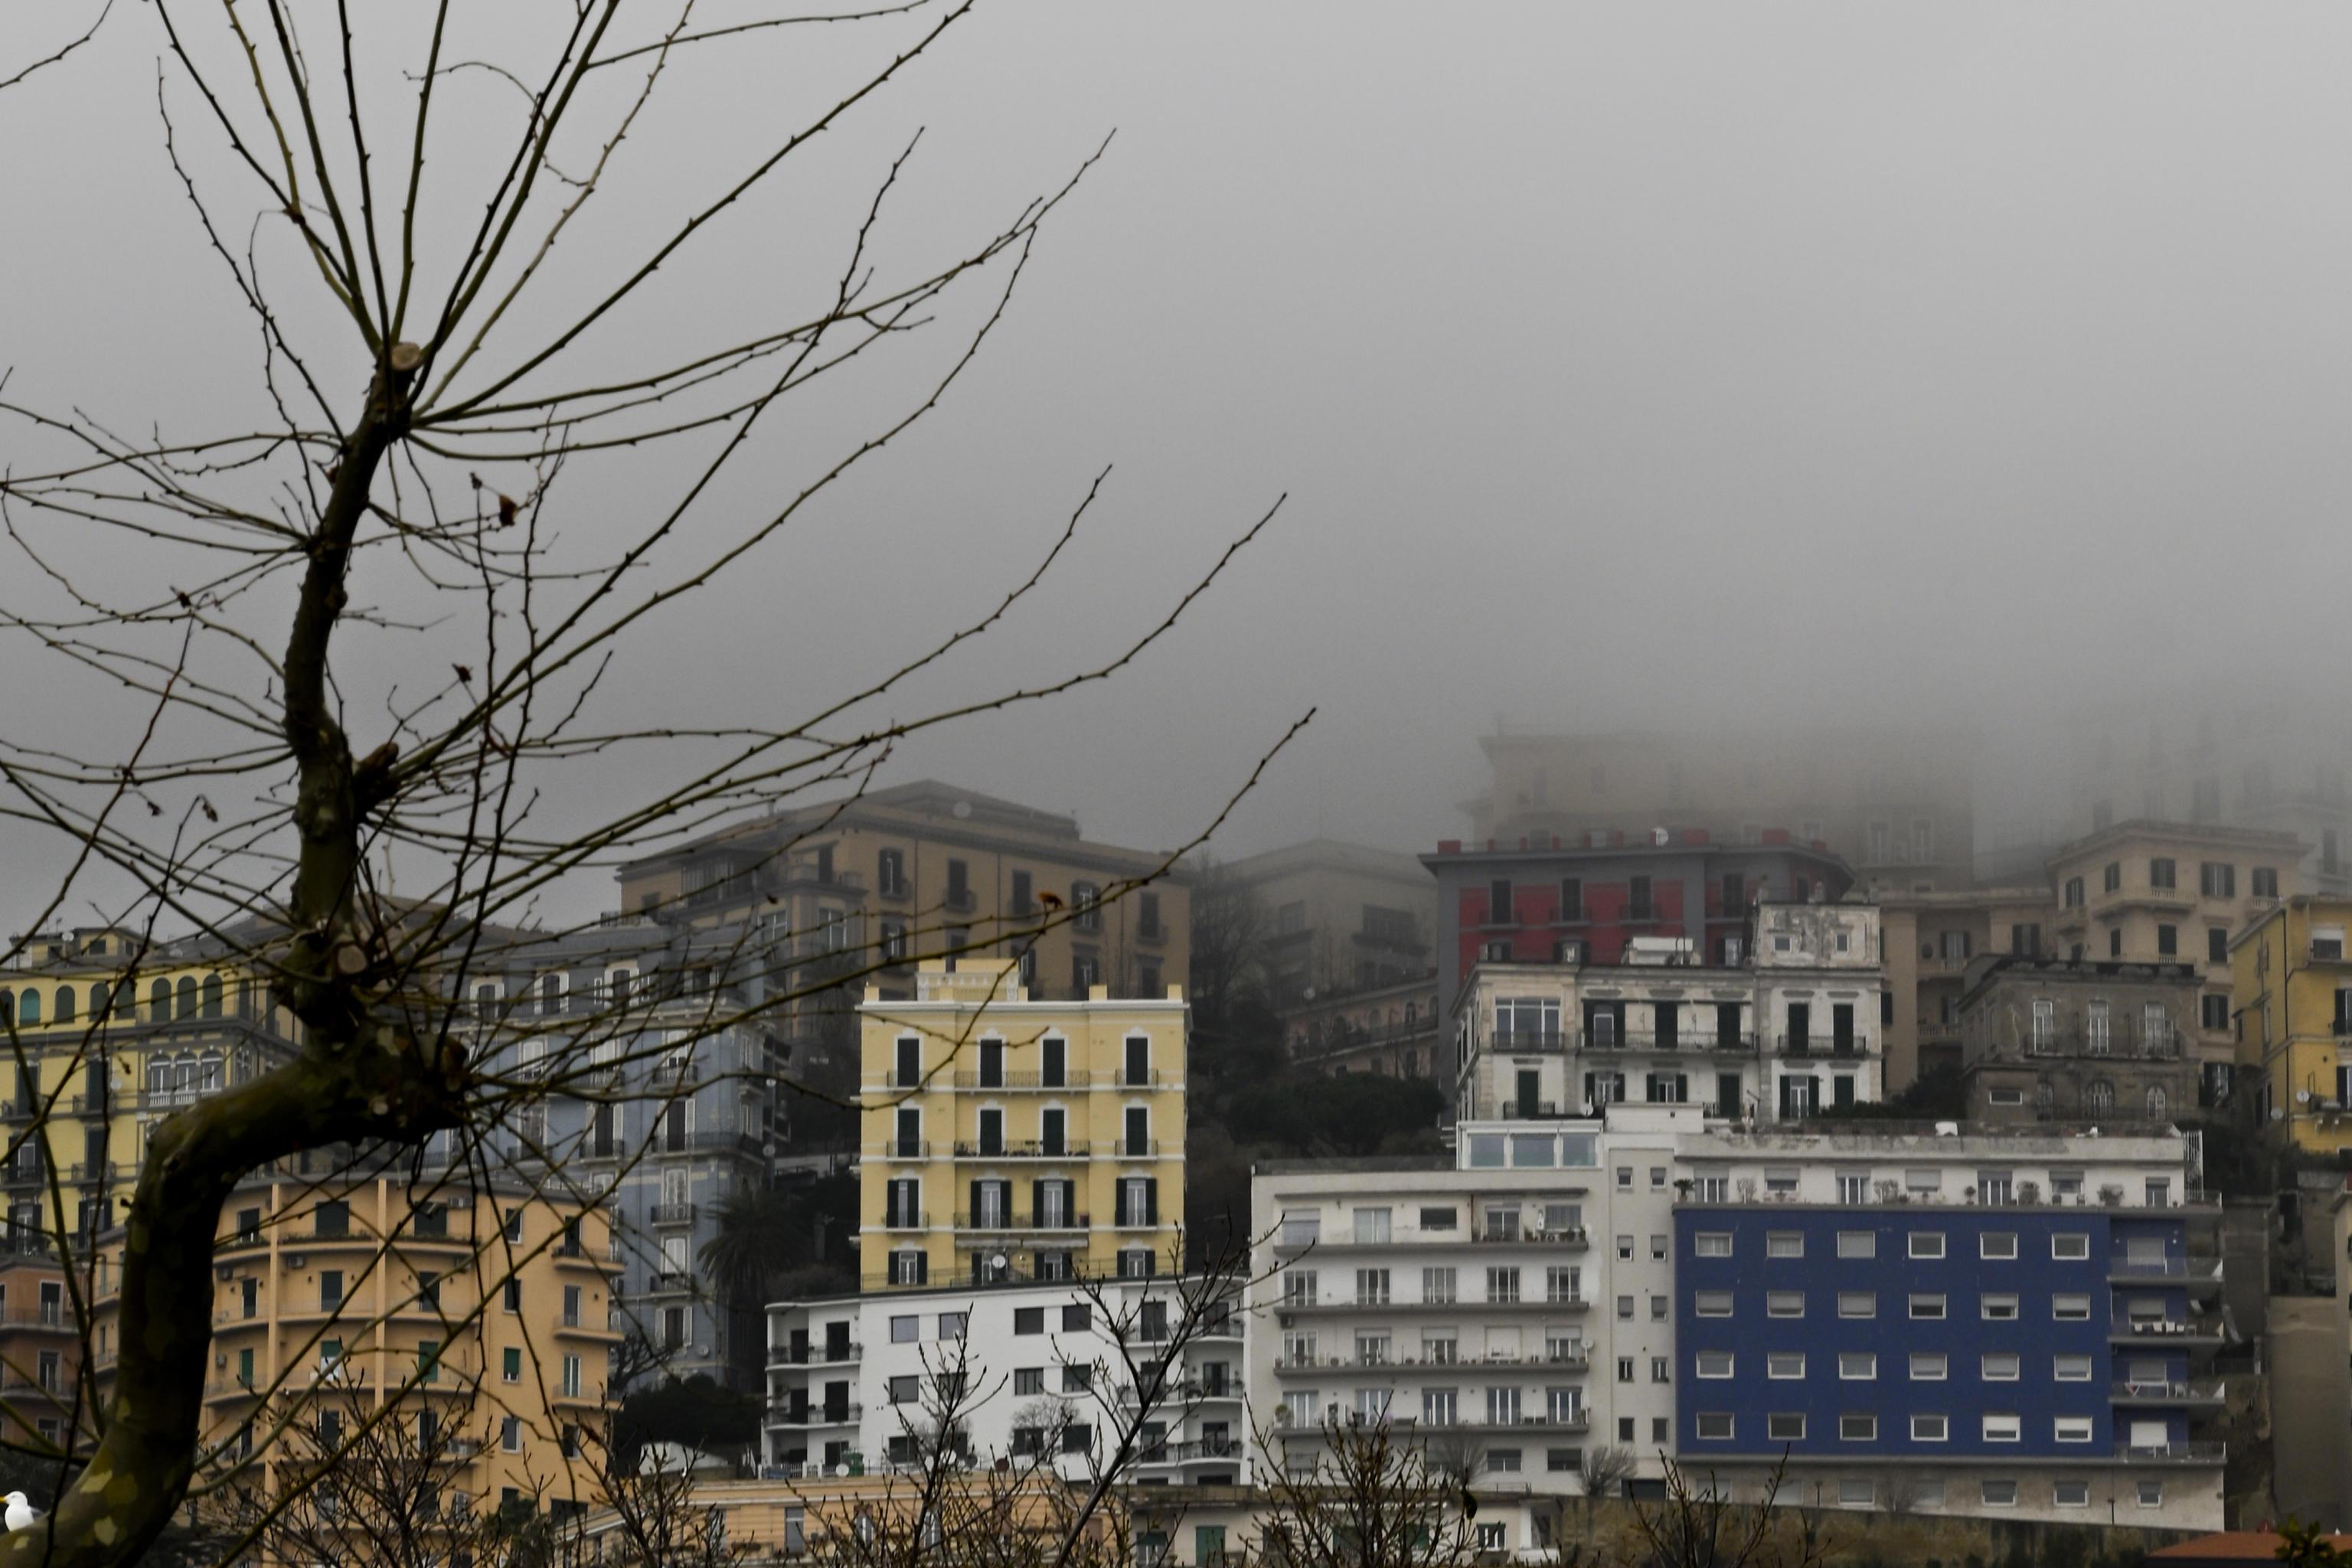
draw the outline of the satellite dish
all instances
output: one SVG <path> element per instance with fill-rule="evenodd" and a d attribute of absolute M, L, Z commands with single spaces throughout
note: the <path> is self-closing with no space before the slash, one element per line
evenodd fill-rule
<path fill-rule="evenodd" d="M 970 818 L 972 809 L 969 801 L 958 801 L 951 809 L 951 815 L 958 819 Z"/>
<path fill-rule="evenodd" d="M 1001 1271 L 1007 1267 L 1009 1260 L 1007 1255 L 1001 1251 L 992 1255 L 990 1261 L 992 1268 Z"/>
<path fill-rule="evenodd" d="M 2273 1107 L 2270 1112 L 2270 1120 L 2276 1121 L 2284 1120 L 2284 1112 L 2283 1108 Z"/>
<path fill-rule="evenodd" d="M 836 1465 L 834 1474 L 839 1478 L 847 1478 L 851 1472 L 846 1462 Z"/>
<path fill-rule="evenodd" d="M 2312 1098 L 2311 1091 L 2307 1089 L 2300 1089 L 2295 1091 L 2294 1097 L 2297 1103 L 2308 1103 Z"/>

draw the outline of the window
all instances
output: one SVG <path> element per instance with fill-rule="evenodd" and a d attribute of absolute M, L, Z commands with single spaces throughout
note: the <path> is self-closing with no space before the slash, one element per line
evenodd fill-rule
<path fill-rule="evenodd" d="M 1695 1357 L 1695 1375 L 1701 1380 L 1731 1379 L 1734 1375 L 1734 1355 L 1727 1352 L 1700 1352 Z"/>
<path fill-rule="evenodd" d="M 2087 1382 L 2091 1380 L 2093 1370 L 2093 1358 L 2086 1354 L 2060 1354 L 2053 1357 L 2053 1377 L 2055 1382 Z"/>
<path fill-rule="evenodd" d="M 2161 1507 L 2163 1500 L 2163 1485 L 2160 1480 L 2143 1479 L 2137 1481 L 2137 1501 L 2138 1506 L 2146 1508 Z M 2329 829 L 2328 837 L 2332 840 L 2334 831 Z"/>
<path fill-rule="evenodd" d="M 1767 1439 L 1775 1442 L 1790 1442 L 1801 1441 L 1805 1435 L 1805 1415 L 1801 1413 L 1773 1413 L 1767 1415 Z"/>
<path fill-rule="evenodd" d="M 1841 1441 L 1854 1442 L 1874 1441 L 1877 1435 L 1877 1418 L 1875 1415 L 1864 1413 L 1845 1413 L 1839 1416 L 1839 1437 Z"/>
<path fill-rule="evenodd" d="M 1803 1257 L 1803 1237 L 1801 1232 L 1771 1232 L 1767 1235 L 1767 1258 L 1797 1258 Z"/>
<path fill-rule="evenodd" d="M 2277 872 L 2275 868 L 2266 867 L 2255 867 L 2251 869 L 2252 889 L 2253 896 L 2260 898 L 2276 898 L 2278 894 Z"/>
<path fill-rule="evenodd" d="M 2019 1315 L 2019 1299 L 2014 1293 L 1985 1293 L 1980 1296 L 1980 1316 L 1986 1321 L 2015 1321 Z"/>
<path fill-rule="evenodd" d="M 2018 1442 L 2021 1438 L 2021 1425 L 2020 1416 L 2013 1414 L 1985 1415 L 1982 1425 L 1983 1440 L 1987 1442 Z"/>
<path fill-rule="evenodd" d="M 1694 1249 L 1695 1256 L 1702 1258 L 1727 1258 L 1732 1256 L 1732 1236 L 1728 1233 L 1697 1233 L 1695 1237 Z"/>
<path fill-rule="evenodd" d="M 1766 1302 L 1768 1316 L 1777 1318 L 1801 1318 L 1804 1312 L 1804 1293 L 1801 1291 L 1767 1291 Z"/>
<path fill-rule="evenodd" d="M 1908 1237 L 1908 1257 L 1916 1259 L 1943 1258 L 1946 1255 L 1945 1235 L 1940 1232 L 1911 1232 Z"/>
<path fill-rule="evenodd" d="M 1619 1294 L 1616 1298 L 1616 1317 L 1622 1321 L 1632 1321 L 1635 1314 L 1634 1307 L 1635 1300 L 1634 1295 L 1629 1294 Z"/>
<path fill-rule="evenodd" d="M 519 1454 L 521 1450 L 521 1424 L 520 1416 L 507 1415 L 501 1418 L 500 1430 L 500 1446 L 503 1452 Z"/>
<path fill-rule="evenodd" d="M 939 1313 L 937 1321 L 937 1338 L 941 1341 L 954 1341 L 962 1339 L 967 1328 L 968 1313 L 961 1311 Z"/>
<path fill-rule="evenodd" d="M 1908 1359 L 1909 1376 L 1912 1381 L 1929 1382 L 1942 1382 L 1948 1378 L 1948 1363 L 1947 1355 L 1937 1352 L 1912 1352 Z"/>
<path fill-rule="evenodd" d="M 1015 1308 L 1013 1331 L 1016 1335 L 1035 1335 L 1045 1332 L 1043 1307 Z"/>
<path fill-rule="evenodd" d="M 1908 1316 L 1915 1320 L 1943 1320 L 1946 1315 L 1946 1299 L 1942 1293 L 1912 1293 L 1908 1299 Z"/>
<path fill-rule="evenodd" d="M 1458 1222 L 1458 1209 L 1452 1207 L 1423 1207 L 1419 1214 L 1419 1226 L 1425 1231 L 1449 1231 L 1456 1228 Z"/>
<path fill-rule="evenodd" d="M 2021 1356 L 2014 1352 L 1987 1352 L 1981 1357 L 1980 1374 L 1983 1380 L 1989 1382 L 2012 1382 L 2020 1380 Z"/>
<path fill-rule="evenodd" d="M 1391 1239 L 1391 1211 L 1387 1207 L 1359 1207 L 1353 1211 L 1354 1241 L 1357 1246 L 1387 1245 Z"/>
<path fill-rule="evenodd" d="M 1979 1255 L 1981 1258 L 1995 1260 L 2013 1260 L 2019 1257 L 2019 1244 L 2016 1233 L 1999 1233 L 1986 1232 L 1979 1236 Z"/>
<path fill-rule="evenodd" d="M 2086 1294 L 2059 1294 L 2053 1297 L 2053 1314 L 2055 1321 L 2089 1321 L 2091 1297 Z"/>
<path fill-rule="evenodd" d="M 1622 1384 L 1629 1384 L 1633 1381 L 1634 1363 L 1633 1356 L 1617 1357 L 1616 1365 L 1616 1381 Z"/>
<path fill-rule="evenodd" d="M 2093 1436 L 2093 1419 L 2087 1416 L 2059 1416 L 2054 1418 L 2054 1440 L 2060 1443 L 2089 1443 Z"/>
<path fill-rule="evenodd" d="M 2059 1260 L 2085 1260 L 2090 1257 L 2088 1233 L 2053 1233 L 2051 1258 Z"/>
<path fill-rule="evenodd" d="M 2119 891 L 2121 885 L 2121 867 L 2119 862 L 2110 862 L 2103 868 L 2103 891 L 2109 892 Z"/>
<path fill-rule="evenodd" d="M 1910 1418 L 1910 1436 L 1915 1442 L 1946 1442 L 1948 1438 L 1948 1417 L 1939 1414 L 1915 1414 Z"/>
<path fill-rule="evenodd" d="M 1486 1270 L 1486 1300 L 1491 1302 L 1517 1302 L 1520 1299 L 1520 1270 L 1517 1266 L 1506 1267 L 1489 1267 Z"/>
<path fill-rule="evenodd" d="M 2170 924 L 2159 924 L 2157 928 L 2158 955 L 2165 957 L 2177 956 L 2179 951 L 2178 928 Z"/>
<path fill-rule="evenodd" d="M 1617 1166 L 1615 1170 L 1615 1184 L 1618 1190 L 1630 1191 L 1633 1188 L 1633 1168 L 1630 1166 Z"/>
<path fill-rule="evenodd" d="M 1066 1363 L 1061 1370 L 1061 1391 L 1066 1394 L 1090 1392 L 1092 1366 L 1087 1363 Z M 1380 1360 L 1386 1360 L 1386 1339 L 1382 1335 Z"/>
<path fill-rule="evenodd" d="M 1734 1435 L 1734 1416 L 1728 1413 L 1714 1413 L 1701 1412 L 1695 1415 L 1695 1428 L 1696 1438 L 1705 1441 L 1730 1441 Z"/>
<path fill-rule="evenodd" d="M 2069 878 L 2064 883 L 2063 890 L 2063 901 L 2065 908 L 2078 908 L 2084 906 L 2085 900 L 2084 879 L 2080 877 Z"/>
<path fill-rule="evenodd" d="M 1664 1233 L 1653 1235 L 1650 1239 L 1650 1255 L 1653 1261 L 1666 1261 L 1669 1254 L 1668 1238 Z"/>
<path fill-rule="evenodd" d="M 2018 1483 L 2013 1479 L 1986 1479 L 1980 1482 L 1980 1498 L 1983 1505 L 1989 1507 L 2015 1507 L 2018 1497 Z"/>
<path fill-rule="evenodd" d="M 1044 1369 L 1039 1367 L 1015 1369 L 1013 1379 L 1013 1393 L 1017 1395 L 1042 1395 L 1045 1392 Z M 903 1403 L 898 1392 L 899 1384 L 914 1384 L 918 1381 L 913 1375 L 901 1378 L 896 1376 L 890 1380 L 893 1403 Z"/>
<path fill-rule="evenodd" d="M 1730 1318 L 1733 1314 L 1733 1292 L 1727 1290 L 1704 1290 L 1695 1293 L 1694 1303 L 1695 1316 L 1702 1318 Z"/>
<path fill-rule="evenodd" d="M 1061 1330 L 1065 1332 L 1084 1332 L 1091 1330 L 1091 1310 L 1089 1303 L 1066 1304 L 1061 1308 Z M 1383 1276 L 1383 1297 L 1385 1294 L 1385 1271 L 1381 1271 Z"/>
<path fill-rule="evenodd" d="M 1767 1355 L 1768 1378 L 1774 1380 L 1801 1380 L 1805 1374 L 1805 1355 L 1801 1352 L 1774 1352 Z"/>
<path fill-rule="evenodd" d="M 1634 1255 L 1634 1237 L 1630 1234 L 1619 1236 L 1616 1239 L 1618 1258 L 1622 1261 L 1633 1261 Z"/>
<path fill-rule="evenodd" d="M 1456 1298 L 1456 1269 L 1451 1266 L 1425 1267 L 1423 1270 L 1423 1299 L 1424 1302 L 1441 1304 L 1454 1301 Z"/>
<path fill-rule="evenodd" d="M 2200 896 L 2210 898 L 2235 898 L 2235 866 L 2230 863 L 2202 862 L 2200 867 Z"/>
<path fill-rule="evenodd" d="M 520 1382 L 522 1366 L 520 1348 L 509 1347 L 502 1352 L 501 1369 L 502 1382 L 516 1384 Z"/>
<path fill-rule="evenodd" d="M 1871 1258 L 1875 1257 L 1875 1234 L 1868 1231 L 1841 1231 L 1837 1233 L 1836 1256 L 1841 1258 Z"/>
<path fill-rule="evenodd" d="M 1875 1293 L 1869 1291 L 1841 1291 L 1838 1298 L 1838 1310 L 1840 1318 L 1855 1319 L 1871 1319 L 1875 1317 Z"/>

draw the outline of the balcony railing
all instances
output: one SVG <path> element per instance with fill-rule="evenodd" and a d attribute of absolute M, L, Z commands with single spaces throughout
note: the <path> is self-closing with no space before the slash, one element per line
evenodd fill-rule
<path fill-rule="evenodd" d="M 1351 1373 L 1370 1370 L 1449 1375 L 1504 1368 L 1563 1372 L 1583 1372 L 1590 1368 L 1590 1352 L 1580 1349 L 1573 1353 L 1532 1352 L 1517 1356 L 1491 1354 L 1483 1356 L 1381 1355 L 1370 1356 L 1279 1357 L 1275 1364 L 1277 1373 L 1302 1373 L 1339 1371 Z"/>
<path fill-rule="evenodd" d="M 2116 1317 L 2111 1320 L 2111 1336 L 2138 1340 L 2219 1338 L 2221 1331 L 2218 1320 L 2207 1318 L 2179 1319 Z"/>
<path fill-rule="evenodd" d="M 2183 1037 L 2172 1030 L 2145 1034 L 2134 1030 L 2111 1029 L 2102 1034 L 2085 1029 L 2054 1029 L 2037 1035 L 2029 1030 L 2011 1048 L 2027 1058 L 2056 1057 L 2168 1061 L 2179 1059 L 2183 1053 Z"/>
<path fill-rule="evenodd" d="M 1034 1217 L 1027 1214 L 1006 1213 L 992 1215 L 959 1212 L 953 1216 L 957 1229 L 1000 1233 L 1083 1231 L 1091 1227 L 1090 1215 L 1084 1213 L 1053 1215 Z"/>
<path fill-rule="evenodd" d="M 977 1071 L 959 1071 L 954 1076 L 954 1085 L 958 1089 L 1052 1090 L 1084 1089 L 1090 1087 L 1094 1076 L 1091 1069 L 1067 1069 L 1051 1081 L 1046 1081 L 1045 1075 L 1038 1071 L 1002 1072 L 992 1075 Z"/>
<path fill-rule="evenodd" d="M 2199 1281 L 2218 1279 L 2221 1276 L 2221 1260 L 2213 1258 L 2132 1258 L 2126 1255 L 2110 1258 L 2107 1271 L 2111 1279 L 2174 1279 Z"/>
<path fill-rule="evenodd" d="M 1544 1029 L 1496 1028 L 1490 1037 L 1490 1046 L 1493 1050 L 1527 1053 L 1557 1052 L 1566 1049 L 1569 1037 L 1558 1028 Z"/>
<path fill-rule="evenodd" d="M 956 1158 L 1054 1159 L 1084 1158 L 1083 1145 L 1066 1141 L 1004 1140 L 994 1142 L 959 1140 L 953 1146 Z"/>
<path fill-rule="evenodd" d="M 928 1211 L 897 1209 L 886 1211 L 884 1228 L 890 1230 L 924 1230 L 929 1228 L 930 1217 Z"/>
<path fill-rule="evenodd" d="M 2222 1384 L 2217 1379 L 2172 1382 L 2163 1381 L 2116 1382 L 2111 1386 L 2111 1401 L 2156 1405 L 2186 1404 L 2218 1404 L 2223 1397 Z"/>
<path fill-rule="evenodd" d="M 1095 1147 L 1096 1152 L 1118 1158 L 1156 1158 L 1162 1152 L 1160 1141 L 1154 1139 L 1121 1138 L 1097 1142 Z"/>
<path fill-rule="evenodd" d="M 1792 1057 L 1860 1058 L 1870 1054 L 1872 1042 L 1866 1037 L 1859 1035 L 1842 1042 L 1824 1037 L 1782 1033 L 1778 1037 L 1779 1049 L 1782 1054 Z"/>
<path fill-rule="evenodd" d="M 696 1216 L 696 1206 L 692 1202 L 656 1204 L 652 1211 L 652 1222 L 656 1226 L 671 1226 L 692 1225 Z"/>
<path fill-rule="evenodd" d="M 2220 1464 L 2226 1460 L 2226 1444 L 2220 1441 L 2189 1441 L 2148 1446 L 2119 1444 L 2115 1447 L 2114 1458 L 2124 1461 Z"/>
<path fill-rule="evenodd" d="M 929 1140 L 894 1138 L 879 1142 L 868 1142 L 862 1147 L 866 1157 L 881 1159 L 928 1159 L 931 1157 L 932 1144 Z"/>
<path fill-rule="evenodd" d="M 1239 1458 L 1244 1452 L 1243 1440 L 1233 1436 L 1215 1436 L 1204 1438 L 1152 1445 L 1144 1449 L 1139 1462 L 1144 1465 L 1171 1464 Z"/>
<path fill-rule="evenodd" d="M 767 1361 L 768 1365 L 823 1365 L 852 1363 L 863 1360 L 862 1342 L 852 1341 L 840 1347 L 814 1343 L 773 1345 L 769 1346 Z"/>
<path fill-rule="evenodd" d="M 847 1405 L 771 1405 L 768 1409 L 768 1425 L 782 1426 L 810 1426 L 851 1425 L 863 1419 L 863 1404 L 852 1403 Z"/>

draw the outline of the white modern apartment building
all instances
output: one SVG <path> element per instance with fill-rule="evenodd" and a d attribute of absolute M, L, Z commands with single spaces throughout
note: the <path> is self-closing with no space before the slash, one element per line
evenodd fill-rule
<path fill-rule="evenodd" d="M 1247 1390 L 1278 1465 L 1309 1468 L 1335 1423 L 1403 1430 L 1480 1485 L 1523 1485 L 1535 1494 L 1579 1495 L 1586 1458 L 1601 1446 L 1623 1451 L 1635 1496 L 1657 1488 L 1664 1453 L 1748 1498 L 1786 1452 L 1791 1500 L 1822 1505 L 2220 1529 L 2222 1448 L 2191 1430 L 2222 1405 L 2207 1357 L 2229 1336 L 2212 1309 L 2221 1278 L 2192 1140 L 2168 1127 L 2112 1132 L 1865 1123 L 1738 1127 L 1691 1104 L 1607 1104 L 1595 1119 L 1462 1121 L 1452 1159 L 1269 1163 L 1253 1178 L 1254 1295 L 1247 1330 Z"/>
<path fill-rule="evenodd" d="M 1049 1463 L 1065 1477 L 1087 1477 L 1111 1466 L 1131 1436 L 1132 1479 L 1144 1483 L 1216 1485 L 1246 1481 L 1249 1426 L 1243 1398 L 1243 1324 L 1233 1298 L 1220 1297 L 1200 1278 L 1152 1279 L 922 1289 L 771 1307 L 764 1446 L 767 1464 L 788 1474 L 876 1473 L 921 1465 L 942 1444 L 968 1465 Z"/>
<path fill-rule="evenodd" d="M 1453 1160 L 1298 1161 L 1260 1165 L 1253 1181 L 1254 1277 L 1263 1281 L 1247 1329 L 1251 1399 L 1286 1466 L 1310 1468 L 1329 1421 L 1408 1427 L 1482 1484 L 1525 1484 L 1536 1491 L 1576 1495 L 1588 1446 L 1623 1447 L 1649 1477 L 1672 1439 L 1674 1142 L 1702 1126 L 1697 1105 L 1624 1106 L 1602 1121 L 1460 1123 Z"/>
<path fill-rule="evenodd" d="M 1878 908 L 1864 902 L 1768 901 L 1754 906 L 1744 942 L 1727 941 L 1710 964 L 1687 937 L 1635 937 L 1616 963 L 1590 963 L 1584 944 L 1564 941 L 1552 962 L 1482 961 L 1473 968 L 1454 1006 L 1458 1105 L 1467 1118 L 1535 1120 L 1592 1114 L 1610 1104 L 1692 1104 L 1733 1121 L 1795 1121 L 1823 1108 L 1880 1100 L 1883 1090 L 1886 992 Z"/>

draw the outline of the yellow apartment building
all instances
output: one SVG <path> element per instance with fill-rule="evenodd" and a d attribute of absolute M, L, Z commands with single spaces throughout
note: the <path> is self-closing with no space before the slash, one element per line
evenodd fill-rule
<path fill-rule="evenodd" d="M 911 1001 L 887 1001 L 872 986 L 861 1009 L 861 1266 L 867 1290 L 965 1280 L 982 1283 L 1112 1275 L 1135 1277 L 1174 1270 L 1183 1198 L 1188 1009 L 1180 985 L 1154 999 L 1114 998 L 1099 984 L 1080 1001 L 1035 1000 L 1022 984 L 1014 962 L 924 963 Z"/>
<path fill-rule="evenodd" d="M 2097 831 L 2056 851 L 2048 865 L 2056 897 L 2056 955 L 2097 961 L 2177 962 L 2201 965 L 2205 981 L 2198 1013 L 2200 1053 L 2210 1076 L 2238 1056 L 2230 1014 L 2236 984 L 2229 943 L 2242 931 L 2296 892 L 2301 845 L 2292 834 L 2191 823 L 2131 820 Z"/>
<path fill-rule="evenodd" d="M 2352 926 L 2352 897 L 2298 894 L 2261 917 L 2233 942 L 2231 952 L 2239 1060 L 2243 1068 L 2258 1069 L 2255 1107 L 2264 1125 L 2303 1148 L 2326 1153 L 2352 1146 L 2352 965 L 2347 959 L 2347 930 Z"/>
<path fill-rule="evenodd" d="M 422 1453 L 438 1456 L 442 1501 L 499 1507 L 545 1501 L 558 1510 L 580 1511 L 602 1500 L 597 1480 L 610 1352 L 621 1339 L 609 1321 L 612 1240 L 603 1210 L 517 1187 L 482 1191 L 464 1170 L 412 1174 L 406 1164 L 333 1174 L 317 1154 L 310 1174 L 297 1163 L 241 1185 L 226 1206 L 216 1256 L 213 1363 L 205 1388 L 205 1441 L 236 1456 L 260 1451 L 265 1480 L 282 1464 L 266 1447 L 272 1422 L 292 1413 L 328 1446 L 389 1405 Z M 102 1383 L 114 1368 L 121 1232 L 101 1266 L 94 1358 Z"/>

